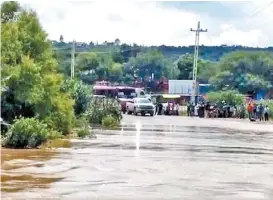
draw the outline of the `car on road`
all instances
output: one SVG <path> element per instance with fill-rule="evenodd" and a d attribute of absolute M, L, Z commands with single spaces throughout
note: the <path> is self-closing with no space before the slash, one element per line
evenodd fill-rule
<path fill-rule="evenodd" d="M 154 105 L 149 99 L 145 98 L 135 98 L 130 101 L 126 102 L 127 114 L 130 114 L 135 113 L 133 114 L 138 115 L 139 113 L 143 116 L 148 113 L 149 114 L 152 116 L 154 116 L 155 111 L 155 107 Z"/>

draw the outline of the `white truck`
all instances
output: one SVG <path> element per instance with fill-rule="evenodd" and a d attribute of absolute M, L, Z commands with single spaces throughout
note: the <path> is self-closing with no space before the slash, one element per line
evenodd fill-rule
<path fill-rule="evenodd" d="M 135 113 L 133 114 L 138 115 L 140 112 L 142 116 L 144 116 L 148 113 L 149 114 L 152 116 L 154 116 L 155 112 L 155 107 L 153 103 L 147 98 L 134 98 L 126 103 L 126 106 L 127 114 L 130 114 Z"/>

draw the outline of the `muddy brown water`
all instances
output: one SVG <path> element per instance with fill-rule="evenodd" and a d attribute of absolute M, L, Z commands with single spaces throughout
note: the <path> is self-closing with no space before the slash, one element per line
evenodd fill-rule
<path fill-rule="evenodd" d="M 269 133 L 241 132 L 218 128 L 203 128 L 191 126 L 187 127 L 163 125 L 150 127 L 138 124 L 125 126 L 120 130 L 111 131 L 95 130 L 97 139 L 75 139 L 67 140 L 51 145 L 59 148 L 36 150 L 14 150 L 2 148 L 1 157 L 1 180 L 2 186 L 1 190 L 3 199 L 21 200 L 26 199 L 66 199 L 72 200 L 79 199 L 122 199 L 127 200 L 134 199 L 184 199 L 200 199 L 204 200 L 219 199 L 235 200 L 255 199 L 259 200 L 264 199 L 273 200 L 273 136 Z"/>

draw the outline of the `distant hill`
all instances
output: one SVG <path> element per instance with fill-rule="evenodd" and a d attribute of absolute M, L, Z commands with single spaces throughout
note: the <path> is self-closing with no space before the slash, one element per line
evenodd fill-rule
<path fill-rule="evenodd" d="M 76 43 L 76 53 L 83 52 L 97 52 L 105 54 L 110 53 L 118 53 L 120 52 L 123 56 L 126 63 L 131 56 L 135 56 L 139 52 L 146 51 L 149 49 L 157 49 L 162 52 L 164 56 L 168 58 L 172 61 L 175 61 L 179 56 L 183 54 L 188 53 L 192 54 L 194 51 L 194 46 L 177 46 L 179 47 L 171 46 L 140 46 L 136 44 L 131 45 L 125 44 L 118 44 L 111 42 L 106 42 L 102 44 L 95 44 L 91 41 L 89 44 L 85 43 Z M 224 55 L 231 52 L 240 50 L 251 51 L 268 51 L 273 53 L 273 47 L 262 48 L 256 47 L 257 48 L 252 47 L 240 46 L 229 46 L 225 45 L 217 46 L 207 46 L 201 45 L 199 48 L 199 56 L 206 60 L 217 61 Z M 52 41 L 53 47 L 56 51 L 65 53 L 68 58 L 71 51 L 72 44 L 71 42 L 67 43 L 62 42 Z"/>

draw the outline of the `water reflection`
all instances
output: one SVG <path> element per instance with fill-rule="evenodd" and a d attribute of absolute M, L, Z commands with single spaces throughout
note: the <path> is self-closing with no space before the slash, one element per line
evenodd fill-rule
<path fill-rule="evenodd" d="M 138 121 L 135 126 L 136 126 L 136 150 L 139 151 L 140 143 L 140 133 L 141 125 Z"/>
<path fill-rule="evenodd" d="M 267 133 L 262 136 L 253 132 L 247 134 L 243 132 L 236 132 L 224 129 L 177 126 L 165 125 L 158 126 L 145 124 L 138 122 L 131 125 L 124 125 L 117 131 L 94 130 L 97 136 L 96 140 L 89 139 L 85 140 L 72 139 L 66 149 L 63 147 L 56 150 L 2 150 L 2 195 L 3 199 L 13 198 L 11 200 L 30 199 L 90 199 L 180 199 L 227 199 L 231 200 L 258 199 L 265 199 L 272 200 L 273 182 L 273 140 L 272 135 Z"/>

